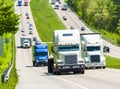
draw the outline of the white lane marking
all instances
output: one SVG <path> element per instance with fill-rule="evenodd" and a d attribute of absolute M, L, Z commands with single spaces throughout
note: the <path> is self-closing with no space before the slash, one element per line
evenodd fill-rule
<path fill-rule="evenodd" d="M 72 87 L 76 86 L 79 87 L 83 89 L 89 89 L 81 85 L 74 83 L 70 81 L 66 80 L 65 79 L 54 76 L 53 77 L 55 78 L 63 81 L 68 83 L 73 84 L 70 86 L 75 85 Z"/>

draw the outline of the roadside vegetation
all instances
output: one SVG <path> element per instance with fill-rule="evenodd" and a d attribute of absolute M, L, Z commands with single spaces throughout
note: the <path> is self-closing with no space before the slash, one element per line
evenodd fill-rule
<path fill-rule="evenodd" d="M 53 9 L 51 7 L 51 5 L 50 5 L 48 0 L 32 0 L 31 3 L 30 2 L 32 12 L 36 26 L 40 37 L 42 41 L 47 42 L 48 42 L 53 40 L 52 36 L 53 38 L 53 31 L 59 29 L 65 29 L 65 27 L 57 16 Z M 119 65 L 119 59 L 114 58 L 109 56 L 106 56 L 107 67 L 110 68 L 120 68 L 119 66 L 115 66 L 118 65 Z M 111 35 L 111 33 L 106 31 L 101 30 L 101 32 L 103 31 L 104 34 L 106 35 L 106 34 L 111 37 L 114 37 L 118 36 L 119 37 L 117 33 L 116 34 L 112 34 L 112 36 Z M 88 2 L 86 1 L 90 2 L 90 0 L 78 0 L 74 1 L 75 4 L 75 1 L 77 5 L 77 2 L 82 2 L 83 3 L 84 1 Z M 67 3 L 67 1 L 71 1 L 72 5 L 73 5 L 73 4 L 72 0 L 65 0 Z M 74 8 L 78 8 L 79 6 L 77 7 L 73 6 Z M 52 44 L 48 44 L 50 48 L 51 45 Z M 91 27 L 95 27 L 92 25 L 92 26 L 90 25 Z M 82 12 L 79 11 L 79 13 L 82 13 Z M 83 9 L 86 8 L 85 6 Z M 82 16 L 80 14 L 78 15 Z M 78 4 L 81 5 L 80 3 Z M 117 37 L 116 40 L 117 42 Z M 99 0 L 95 0 L 97 1 Z"/>
<path fill-rule="evenodd" d="M 37 30 L 42 41 L 45 42 L 52 42 L 53 40 L 53 32 L 54 30 L 65 29 L 65 26 L 64 25 L 59 18 L 52 7 L 51 6 L 49 2 L 49 0 L 32 0 L 30 3 L 31 11 L 32 9 L 32 14 L 34 18 L 35 23 L 37 28 Z M 50 45 L 52 45 L 52 44 L 48 44 L 50 48 Z"/>
<path fill-rule="evenodd" d="M 4 83 L 1 82 L 1 76 L 6 69 L 11 64 L 12 56 L 12 34 L 16 34 L 15 33 L 18 29 L 17 25 L 19 24 L 18 21 L 19 20 L 19 16 L 18 15 L 14 13 L 14 7 L 13 9 L 14 4 L 13 6 L 14 1 L 12 0 L 0 0 L 0 38 L 4 39 L 3 40 L 3 44 L 4 54 L 2 55 L 0 55 L 0 89 L 15 89 L 15 86 L 17 82 L 17 76 L 15 68 L 15 65 L 13 68 L 10 74 L 10 78 L 8 82 Z"/>
<path fill-rule="evenodd" d="M 106 60 L 107 68 L 111 68 L 120 69 L 120 59 L 112 57 L 106 55 Z"/>
<path fill-rule="evenodd" d="M 94 30 L 96 32 L 100 32 L 103 36 L 105 38 L 109 41 L 120 46 L 120 18 L 120 0 L 65 0 L 68 4 L 80 17 L 80 19 L 83 19 L 91 28 L 91 30 Z"/>

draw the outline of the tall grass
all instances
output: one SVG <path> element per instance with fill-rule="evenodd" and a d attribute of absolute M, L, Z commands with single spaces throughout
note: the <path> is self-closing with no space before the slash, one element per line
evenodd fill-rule
<path fill-rule="evenodd" d="M 115 68 L 120 69 L 120 59 L 112 57 L 106 55 L 106 64 L 107 68 Z"/>
<path fill-rule="evenodd" d="M 53 31 L 56 30 L 61 29 L 65 29 L 65 27 L 61 21 L 58 17 L 56 13 L 54 11 L 49 2 L 49 0 L 32 0 L 30 4 L 32 12 L 32 14 L 34 18 L 35 23 L 40 37 L 42 41 L 52 41 Z"/>

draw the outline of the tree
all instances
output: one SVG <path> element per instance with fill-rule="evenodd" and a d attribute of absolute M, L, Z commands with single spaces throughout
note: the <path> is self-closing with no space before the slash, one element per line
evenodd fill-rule
<path fill-rule="evenodd" d="M 18 29 L 18 27 L 17 27 L 19 23 L 18 20 L 19 20 L 19 16 L 18 15 L 14 13 L 13 5 L 8 5 L 6 2 L 2 1 L 4 2 L 0 2 L 0 36 L 3 36 L 4 33 L 15 33 Z"/>

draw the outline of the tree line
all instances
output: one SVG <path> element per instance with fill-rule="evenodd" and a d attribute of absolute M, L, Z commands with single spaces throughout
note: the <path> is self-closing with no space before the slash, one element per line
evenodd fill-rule
<path fill-rule="evenodd" d="M 0 36 L 3 36 L 3 34 L 8 33 L 13 33 L 13 34 L 18 30 L 18 26 L 19 22 L 18 23 L 19 17 L 16 13 L 15 15 L 14 8 L 13 6 L 15 5 L 7 3 L 7 1 L 6 0 L 2 0 L 1 2 L 0 0 Z"/>
<path fill-rule="evenodd" d="M 97 30 L 100 32 L 104 32 L 104 34 L 110 33 L 111 34 L 115 34 L 114 38 L 112 39 L 114 40 L 115 37 L 116 39 L 116 43 L 119 44 L 120 44 L 120 35 L 119 37 L 120 31 L 120 0 L 67 0 L 68 5 L 71 6 L 72 10 L 73 8 L 74 10 L 88 25 Z"/>

